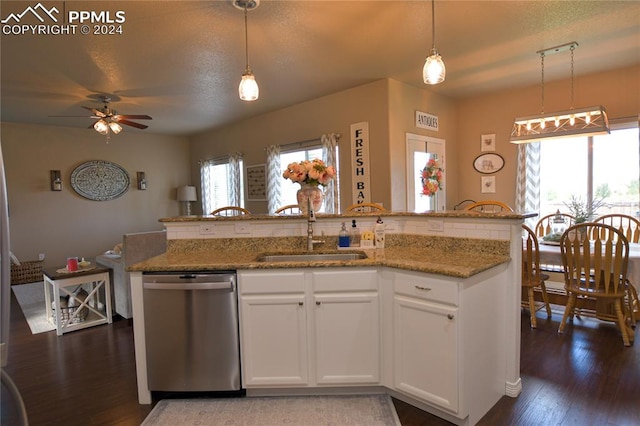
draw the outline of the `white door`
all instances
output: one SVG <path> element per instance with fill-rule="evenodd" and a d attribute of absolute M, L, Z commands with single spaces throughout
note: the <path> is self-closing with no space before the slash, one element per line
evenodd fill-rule
<path fill-rule="evenodd" d="M 407 159 L 407 211 L 412 212 L 441 211 L 446 209 L 446 180 L 445 153 L 445 140 L 414 134 L 406 133 Z M 436 195 L 432 196 L 426 196 L 422 195 L 422 189 L 421 172 L 428 160 L 433 158 L 437 160 L 445 171 L 443 179 L 443 189 L 438 191 Z"/>
<path fill-rule="evenodd" d="M 314 308 L 315 326 L 316 358 L 316 380 L 318 384 L 377 384 L 380 380 L 380 348 L 379 305 L 378 293 L 361 293 L 323 294 L 314 296 L 315 304 Z"/>
<path fill-rule="evenodd" d="M 439 406 L 456 413 L 459 405 L 458 364 L 458 353 L 457 308 L 449 306 L 396 295 L 394 299 L 394 380 L 396 389 L 425 401 Z"/>
<path fill-rule="evenodd" d="M 308 381 L 308 364 L 305 297 L 303 293 L 291 295 L 262 295 L 258 296 L 250 295 L 241 297 L 242 324 L 241 328 L 243 355 L 243 377 L 245 385 L 306 385 Z"/>

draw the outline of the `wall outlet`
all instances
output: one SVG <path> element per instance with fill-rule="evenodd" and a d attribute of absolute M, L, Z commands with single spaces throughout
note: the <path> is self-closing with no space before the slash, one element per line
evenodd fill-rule
<path fill-rule="evenodd" d="M 39 261 L 43 261 L 45 259 L 45 255 L 44 253 L 40 253 L 38 256 Z"/>
<path fill-rule="evenodd" d="M 250 223 L 246 222 L 247 223 L 239 222 L 235 224 L 235 233 L 238 234 L 250 234 L 251 232 Z"/>
<path fill-rule="evenodd" d="M 208 235 L 215 234 L 215 225 L 213 224 L 201 224 L 200 226 L 200 230 L 199 230 L 201 235 Z"/>
<path fill-rule="evenodd" d="M 427 222 L 428 230 L 436 232 L 443 232 L 444 230 L 444 224 L 443 220 L 430 220 Z"/>

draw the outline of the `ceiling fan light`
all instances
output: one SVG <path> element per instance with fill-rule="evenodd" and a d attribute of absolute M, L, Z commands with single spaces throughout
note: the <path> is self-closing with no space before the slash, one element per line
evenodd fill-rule
<path fill-rule="evenodd" d="M 109 127 L 107 123 L 104 119 L 99 119 L 93 126 L 95 130 L 99 133 L 103 135 L 107 135 L 109 131 Z"/>
<path fill-rule="evenodd" d="M 427 56 L 423 69 L 423 79 L 425 84 L 438 84 L 444 82 L 446 73 L 445 65 L 441 57 L 438 53 L 434 47 L 431 54 L 428 58 Z"/>
<path fill-rule="evenodd" d="M 109 126 L 110 130 L 115 134 L 119 134 L 122 130 L 122 126 L 121 126 L 116 122 L 110 122 L 108 126 Z"/>
<path fill-rule="evenodd" d="M 259 88 L 254 76 L 249 68 L 242 74 L 242 79 L 239 85 L 239 96 L 241 100 L 246 101 L 254 101 L 258 99 L 259 95 Z"/>

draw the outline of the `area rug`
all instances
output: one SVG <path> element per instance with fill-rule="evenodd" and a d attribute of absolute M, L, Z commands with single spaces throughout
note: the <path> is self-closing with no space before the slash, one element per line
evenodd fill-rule
<path fill-rule="evenodd" d="M 55 330 L 55 325 L 46 319 L 44 287 L 43 282 L 37 282 L 33 283 L 16 285 L 11 286 L 30 328 L 33 334 Z"/>
<path fill-rule="evenodd" d="M 221 399 L 166 399 L 158 402 L 141 426 L 172 425 L 203 425 L 262 426 L 282 425 L 295 426 L 318 426 L 322 425 L 343 426 L 351 425 L 372 426 L 401 426 L 390 395 L 349 395 L 344 396 L 264 397 L 227 398 Z"/>

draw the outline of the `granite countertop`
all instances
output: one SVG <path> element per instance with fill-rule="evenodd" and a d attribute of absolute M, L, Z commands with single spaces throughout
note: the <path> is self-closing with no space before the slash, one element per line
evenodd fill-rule
<path fill-rule="evenodd" d="M 461 278 L 468 278 L 478 273 L 509 261 L 509 256 L 502 254 L 485 254 L 479 251 L 460 251 L 438 250 L 431 248 L 399 247 L 389 247 L 381 249 L 360 249 L 356 247 L 353 251 L 364 251 L 367 255 L 366 259 L 342 261 L 297 261 L 275 262 L 259 262 L 256 258 L 265 253 L 248 250 L 207 250 L 183 252 L 168 252 L 136 264 L 126 269 L 129 271 L 156 272 L 233 270 L 335 267 L 369 267 L 384 266 L 413 271 L 437 274 Z M 300 253 L 300 251 L 276 251 L 281 254 L 292 253 Z M 334 250 L 316 250 L 317 253 L 337 252 Z"/>

